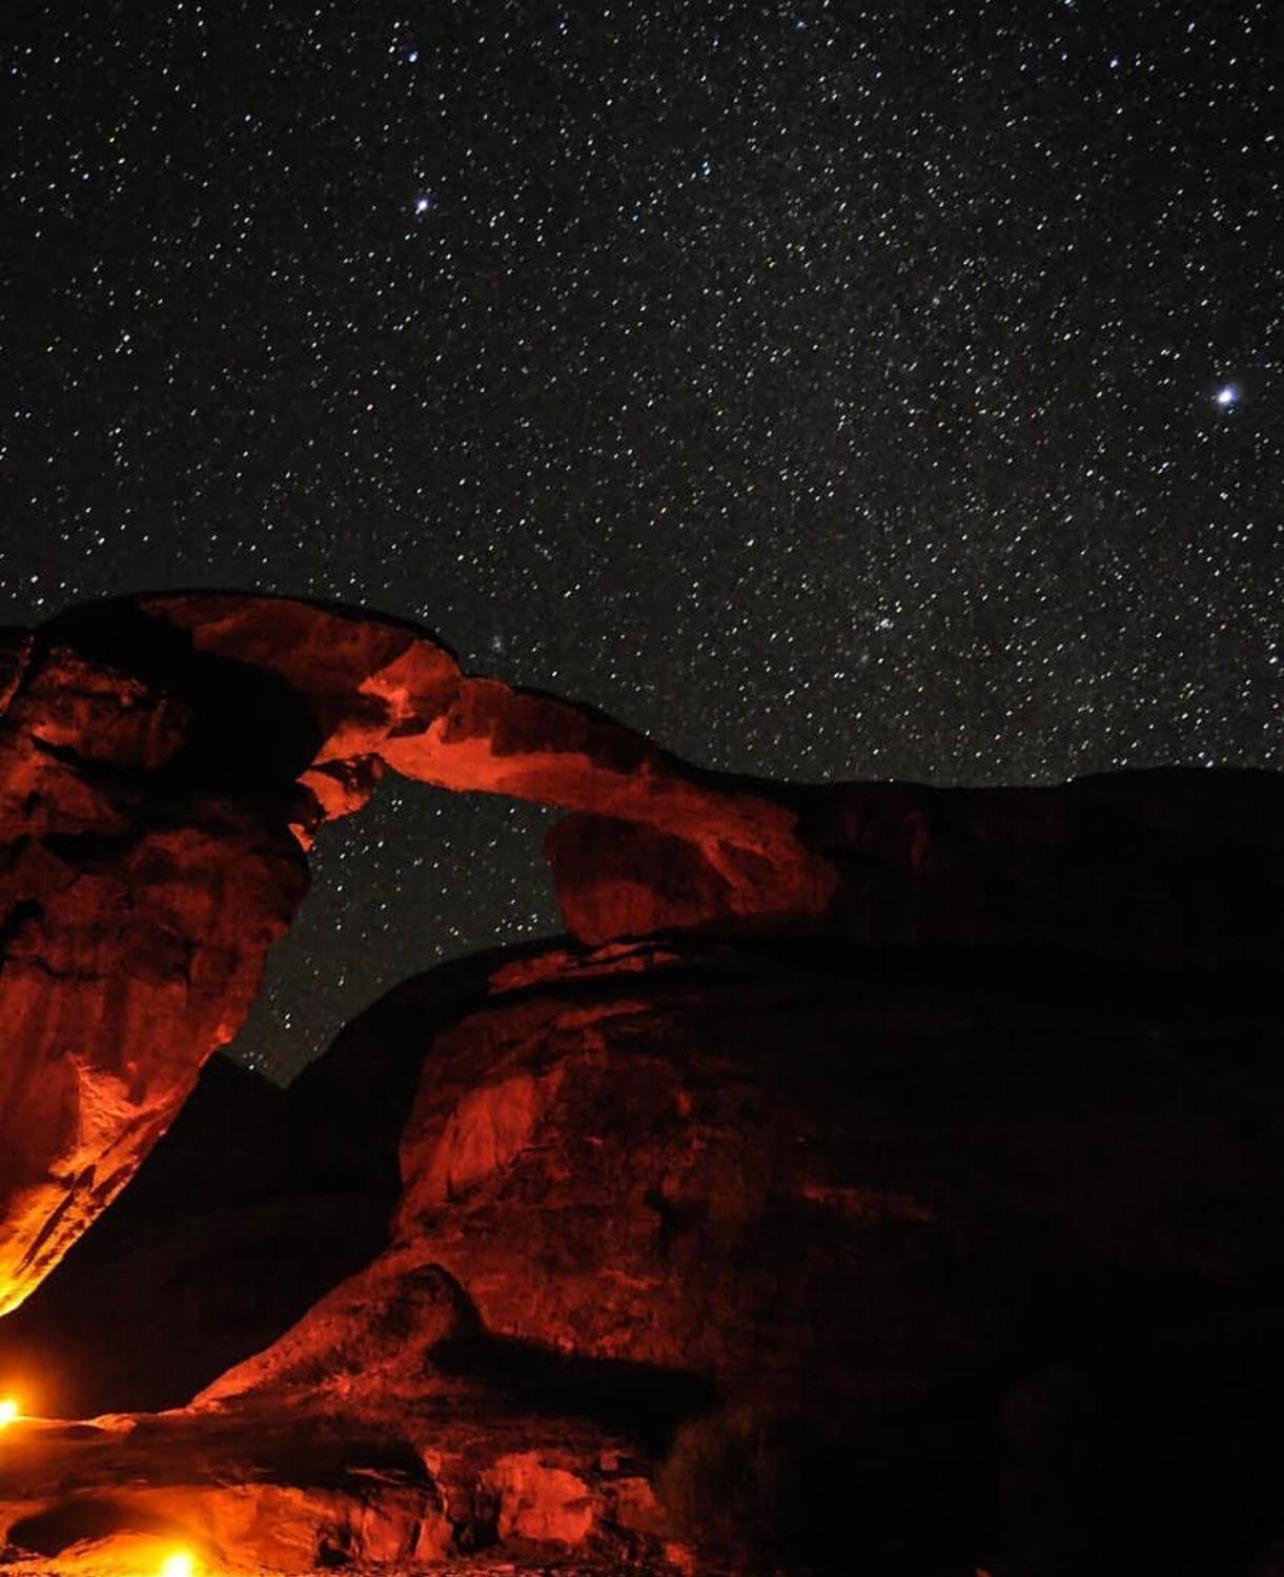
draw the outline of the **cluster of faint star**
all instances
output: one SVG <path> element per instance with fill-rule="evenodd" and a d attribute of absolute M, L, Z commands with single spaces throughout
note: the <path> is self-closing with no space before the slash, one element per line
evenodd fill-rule
<path fill-rule="evenodd" d="M 1278 767 L 1282 755 L 1284 184 L 1268 0 L 1213 0 L 1115 12 L 1059 0 L 988 0 L 924 10 L 880 0 L 537 8 L 485 0 L 397 13 L 190 0 L 155 18 L 52 0 L 9 63 L 8 217 L 0 235 L 8 393 L 0 429 L 0 621 L 34 622 L 79 599 L 156 585 L 246 587 L 354 601 L 428 623 L 475 669 L 590 701 L 706 766 L 774 775 L 1032 781 L 1162 761 Z M 319 920 L 282 956 L 253 1052 L 289 1067 L 375 991 L 446 953 L 558 926 L 537 854 L 538 816 L 386 796 L 320 850 Z"/>

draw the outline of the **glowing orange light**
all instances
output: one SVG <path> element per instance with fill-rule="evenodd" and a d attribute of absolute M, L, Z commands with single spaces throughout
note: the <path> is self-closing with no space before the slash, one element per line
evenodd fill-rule
<path fill-rule="evenodd" d="M 12 1397 L 0 1398 L 0 1430 L 20 1417 L 19 1403 Z"/>
<path fill-rule="evenodd" d="M 160 1568 L 159 1577 L 196 1577 L 196 1564 L 192 1554 L 183 1550 L 176 1550 L 164 1559 Z"/>

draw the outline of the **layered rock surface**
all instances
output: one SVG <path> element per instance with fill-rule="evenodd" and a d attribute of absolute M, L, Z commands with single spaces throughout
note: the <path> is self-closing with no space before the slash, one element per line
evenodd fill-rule
<path fill-rule="evenodd" d="M 642 822 L 692 848 L 720 876 L 720 914 L 790 917 L 821 912 L 834 885 L 831 868 L 797 842 L 794 813 L 773 800 L 707 781 L 627 730 L 571 704 L 462 675 L 452 657 L 425 633 L 384 620 L 270 598 L 193 596 L 143 598 L 69 614 L 34 634 L 5 637 L 0 740 L 0 1023 L 0 1310 L 17 1305 L 113 1197 L 175 1115 L 207 1056 L 235 1034 L 255 993 L 267 947 L 284 930 L 307 884 L 302 853 L 321 819 L 359 808 L 386 767 L 440 786 L 503 793 Z"/>
<path fill-rule="evenodd" d="M 396 1143 L 401 1177 L 381 1252 L 177 1412 L 142 1421 L 130 1435 L 45 1439 L 36 1480 L 16 1449 L 0 1463 L 0 1517 L 20 1572 L 34 1536 L 61 1560 L 83 1501 L 104 1502 L 102 1540 L 142 1537 L 145 1498 L 113 1493 L 118 1479 L 158 1488 L 165 1529 L 204 1549 L 216 1569 L 309 1570 L 318 1560 L 582 1562 L 590 1569 L 955 1573 L 1197 1569 L 1259 1574 L 1281 1525 L 1272 1488 L 1283 1465 L 1273 1421 L 1284 1398 L 1275 1351 L 1284 1238 L 1284 1075 L 1278 1057 L 1278 1005 L 1267 983 L 1234 994 L 1203 981 L 945 952 L 892 953 L 783 939 L 669 940 L 660 945 L 532 951 L 408 983 L 357 1022 L 284 1103 L 319 1155 L 355 1122 L 374 1149 Z M 174 1279 L 149 1280 L 147 1238 L 137 1233 L 124 1325 L 141 1328 Z M 278 1492 L 290 1502 L 290 1548 L 262 1543 Z M 71 1307 L 80 1275 L 74 1254 L 48 1284 Z M 228 1254 L 223 1276 L 254 1286 L 262 1263 Z M 137 1357 L 143 1371 L 173 1337 L 160 1318 Z M 262 1514 L 234 1513 L 248 1491 L 227 1484 L 272 1486 Z M 242 1202 L 249 1221 L 274 1208 L 263 1196 Z M 188 1260 L 203 1275 L 199 1232 Z"/>
<path fill-rule="evenodd" d="M 307 884 L 304 861 L 281 816 L 258 794 L 192 770 L 187 754 L 191 713 L 182 699 L 58 644 L 29 656 L 0 724 L 0 1311 L 20 1302 L 123 1186 L 190 1093 L 203 1060 L 237 1030 L 256 994 L 265 950 L 284 930 Z"/>
<path fill-rule="evenodd" d="M 701 773 L 593 712 L 470 677 L 421 630 L 350 612 L 266 598 L 151 597 L 82 611 L 0 644 L 0 1299 L 27 1305 L 0 1325 L 0 1369 L 36 1371 L 52 1412 L 122 1414 L 91 1427 L 22 1423 L 0 1437 L 0 1533 L 6 1570 L 144 1570 L 160 1540 L 181 1536 L 217 1571 L 559 1558 L 591 1569 L 1049 1573 L 1197 1568 L 1263 1576 L 1279 1539 L 1276 1338 L 1284 1198 L 1276 978 L 1284 924 L 1284 785 L 1270 773 L 1152 772 L 1033 790 L 934 790 L 912 785 L 777 786 Z M 358 810 L 386 769 L 439 785 L 535 798 L 568 810 L 547 845 L 572 941 L 453 965 L 393 992 L 285 1095 L 214 1063 L 176 1123 L 204 1063 L 242 1022 L 268 948 L 304 894 L 307 846 L 323 818 Z M 141 1164 L 136 1186 L 67 1254 Z"/>
<path fill-rule="evenodd" d="M 568 809 L 548 847 L 568 929 L 589 944 L 671 928 L 790 929 L 864 941 L 1037 947 L 1226 972 L 1277 958 L 1284 928 L 1284 836 L 1279 782 L 1267 774 L 1157 774 L 1088 781 L 1058 790 L 937 791 L 898 784 L 798 789 L 700 773 L 590 710 L 462 674 L 450 654 L 421 630 L 374 616 L 277 599 L 192 594 L 146 597 L 84 609 L 0 642 L 0 1311 L 18 1305 L 118 1191 L 174 1117 L 207 1056 L 236 1033 L 256 990 L 266 949 L 288 924 L 306 886 L 305 848 L 321 819 L 358 809 L 387 768 L 438 786 L 516 795 Z"/>
<path fill-rule="evenodd" d="M 1280 1455 L 1270 1420 L 1282 1396 L 1272 1339 L 1284 1215 L 1284 1088 L 1274 996 L 1124 974 L 946 955 L 889 956 L 774 941 L 527 958 L 497 972 L 495 997 L 433 1035 L 401 1141 L 403 1189 L 389 1251 L 266 1350 L 224 1376 L 200 1400 L 233 1411 L 274 1398 L 305 1407 L 321 1374 L 341 1407 L 404 1418 L 458 1385 L 530 1432 L 558 1412 L 610 1431 L 656 1494 L 645 1529 L 696 1546 L 699 1560 L 835 1571 L 950 1572 L 1173 1567 L 1197 1552 L 1205 1569 L 1245 1569 L 1280 1533 L 1269 1512 Z M 388 1363 L 339 1361 L 368 1335 L 364 1310 L 398 1308 L 428 1277 L 436 1315 L 408 1320 L 419 1336 Z M 447 1485 L 482 1481 L 494 1443 L 440 1422 L 416 1443 Z M 370 1061 L 414 1042 L 415 996 L 432 982 L 398 992 L 367 1033 Z M 597 1500 L 595 1529 L 618 1536 L 618 1515 Z M 588 1483 L 592 1456 L 558 1460 Z"/>

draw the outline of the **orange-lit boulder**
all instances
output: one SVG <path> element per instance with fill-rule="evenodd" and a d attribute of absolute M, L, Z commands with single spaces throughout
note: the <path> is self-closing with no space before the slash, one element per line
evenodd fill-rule
<path fill-rule="evenodd" d="M 492 997 L 419 1034 L 415 1002 L 434 1003 L 432 977 L 406 985 L 344 1039 L 352 1064 L 420 1057 L 422 1070 L 401 1141 L 402 1195 L 389 1250 L 268 1348 L 209 1387 L 202 1404 L 229 1409 L 317 1400 L 363 1417 L 434 1419 L 415 1439 L 463 1505 L 487 1483 L 519 1497 L 545 1485 L 522 1526 L 565 1529 L 592 1510 L 599 1531 L 627 1524 L 619 1496 L 605 1512 L 594 1463 L 621 1450 L 653 1495 L 642 1522 L 654 1538 L 693 1542 L 697 1561 L 841 1572 L 1059 1571 L 1058 1560 L 1120 1574 L 1194 1555 L 1201 1569 L 1239 1571 L 1282 1530 L 1267 1514 L 1283 1460 L 1274 1423 L 1284 1390 L 1274 1358 L 1274 1288 L 1284 1277 L 1284 1073 L 1276 1053 L 1279 1008 L 1266 974 L 1238 986 L 976 952 L 895 953 L 778 939 L 525 956 L 494 972 Z M 539 1468 L 513 1479 L 511 1435 L 539 1442 Z M 559 1513 L 551 1468 L 596 1488 Z"/>
<path fill-rule="evenodd" d="M 160 1573 L 169 1556 L 186 1553 L 196 1573 L 308 1573 L 361 1558 L 403 1567 L 438 1560 L 450 1550 L 451 1532 L 439 1494 L 417 1454 L 396 1437 L 362 1430 L 349 1418 L 339 1430 L 320 1419 L 261 1415 L 235 1423 L 214 1416 L 170 1413 L 154 1418 L 117 1417 L 70 1425 L 34 1420 L 9 1426 L 0 1463 L 0 1558 L 5 1572 L 120 1577 Z"/>
<path fill-rule="evenodd" d="M 925 1573 L 1202 1570 L 1257 1577 L 1280 1521 L 1276 1286 L 1284 1282 L 1284 1085 L 1273 974 L 1172 974 L 996 948 L 876 948 L 807 936 L 742 937 L 513 950 L 410 980 L 352 1025 L 247 1140 L 314 1155 L 355 1182 L 399 1154 L 373 1256 L 263 1345 L 263 1322 L 246 1323 L 239 1359 L 187 1408 L 139 1423 L 129 1440 L 66 1436 L 42 1468 L 0 1447 L 0 1531 L 14 1572 L 72 1558 L 84 1500 L 113 1507 L 103 1539 L 150 1538 L 159 1506 L 168 1530 L 209 1528 L 228 1571 L 241 1559 L 409 1564 L 413 1518 L 447 1561 L 475 1554 L 518 1569 L 693 1570 Z M 146 1330 L 134 1373 L 157 1370 L 198 1325 L 212 1274 L 252 1296 L 271 1258 L 267 1230 L 325 1232 L 324 1212 L 282 1211 L 275 1182 L 183 1217 L 191 1196 L 160 1146 L 132 1189 L 82 1247 L 117 1222 L 121 1322 L 100 1321 L 99 1343 Z M 203 1129 L 193 1102 L 185 1141 L 194 1178 L 227 1155 L 219 1131 L 259 1099 L 243 1081 Z M 76 1251 L 28 1307 L 113 1306 L 104 1281 L 75 1281 L 92 1258 Z M 321 1167 L 291 1173 L 291 1189 L 332 1187 Z M 294 1552 L 283 1557 L 266 1522 L 279 1512 Z M 217 1230 L 222 1263 L 204 1257 Z"/>

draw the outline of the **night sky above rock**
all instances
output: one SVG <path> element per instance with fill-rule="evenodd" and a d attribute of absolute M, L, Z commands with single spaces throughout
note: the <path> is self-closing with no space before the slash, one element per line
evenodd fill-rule
<path fill-rule="evenodd" d="M 1030 782 L 1167 762 L 1280 767 L 1284 686 L 1284 147 L 1280 8 L 1267 3 L 747 4 L 289 6 L 267 3 L 72 6 L 55 0 L 7 18 L 1 290 L 7 377 L 0 423 L 0 622 L 34 623 L 77 601 L 146 587 L 230 587 L 337 599 L 421 620 L 471 669 L 589 701 L 701 764 L 778 776 Z M 559 928 L 538 852 L 540 810 L 389 783 L 366 814 L 326 830 L 317 848 L 316 887 L 238 1049 L 287 1074 L 386 987 L 446 955 Z"/>

